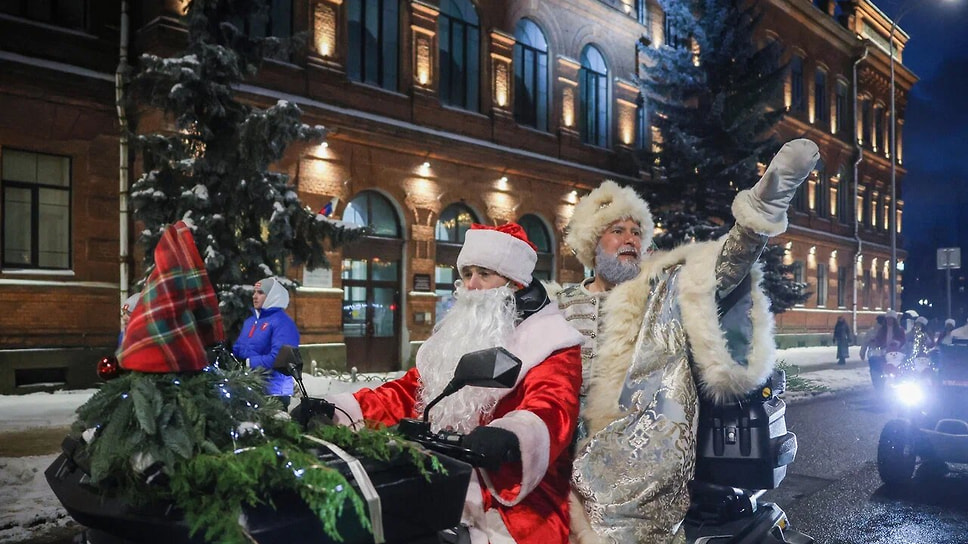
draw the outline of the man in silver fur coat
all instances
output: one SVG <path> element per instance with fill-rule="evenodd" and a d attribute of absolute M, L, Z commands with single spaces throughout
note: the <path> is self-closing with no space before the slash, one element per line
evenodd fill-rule
<path fill-rule="evenodd" d="M 756 261 L 769 238 L 787 230 L 787 209 L 798 187 L 814 168 L 819 156 L 817 145 L 803 138 L 785 144 L 755 186 L 738 194 L 731 207 L 736 223 L 720 240 L 680 246 L 670 251 L 642 252 L 651 245 L 653 221 L 647 204 L 631 190 L 608 180 L 577 203 L 565 239 L 584 265 L 595 270 L 597 275 L 558 293 L 558 304 L 571 324 L 584 334 L 581 415 L 572 483 L 572 541 L 582 543 L 684 543 L 682 523 L 689 505 L 687 483 L 694 475 L 699 396 L 721 402 L 743 394 L 763 383 L 772 371 L 775 358 L 771 306 L 760 285 L 762 273 Z"/>

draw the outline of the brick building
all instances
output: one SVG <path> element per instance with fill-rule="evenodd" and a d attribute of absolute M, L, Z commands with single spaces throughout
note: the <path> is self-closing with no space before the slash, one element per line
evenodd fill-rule
<path fill-rule="evenodd" d="M 898 27 L 894 33 L 897 127 L 895 133 L 897 153 L 890 153 L 890 38 L 892 21 L 873 4 L 865 1 L 855 2 L 772 0 L 764 4 L 765 14 L 760 30 L 762 40 L 779 40 L 790 68 L 783 103 L 788 112 L 778 130 L 781 140 L 805 135 L 820 145 L 822 162 L 792 203 L 789 231 L 772 242 L 785 244 L 789 250 L 787 262 L 796 264 L 799 276 L 813 294 L 808 302 L 777 317 L 778 343 L 782 346 L 828 344 L 837 317 L 844 315 L 860 333 L 871 327 L 876 316 L 889 308 L 890 233 L 888 220 L 891 207 L 890 160 L 896 160 L 897 259 L 902 266 L 906 255 L 900 235 L 902 223 L 903 132 L 906 98 L 917 77 L 901 63 L 908 36 Z"/>
<path fill-rule="evenodd" d="M 657 47 L 662 45 L 663 16 L 656 3 L 643 0 L 559 0 L 555 2 L 443 0 L 276 0 L 267 19 L 245 22 L 254 31 L 284 36 L 307 32 L 309 51 L 291 58 L 267 60 L 258 78 L 239 89 L 247 99 L 263 107 L 285 99 L 300 105 L 306 121 L 334 130 L 323 146 L 294 146 L 277 168 L 290 174 L 306 205 L 320 208 L 336 199 L 334 217 L 372 225 L 372 237 L 331 254 L 332 270 L 288 271 L 303 283 L 290 310 L 301 330 L 304 350 L 321 364 L 376 369 L 401 368 L 429 334 L 454 278 L 453 264 L 468 223 L 520 221 L 540 248 L 537 275 L 565 283 L 579 280 L 585 272 L 563 244 L 561 231 L 577 198 L 608 177 L 626 183 L 652 182 L 636 159 L 636 148 L 651 145 L 646 110 L 631 79 L 637 68 L 635 42 L 644 34 Z M 0 393 L 28 390 L 35 383 L 82 383 L 89 378 L 95 358 L 113 348 L 124 266 L 136 264 L 118 248 L 124 238 L 135 239 L 119 208 L 119 145 L 114 76 L 122 34 L 127 30 L 132 53 L 178 49 L 180 0 L 129 1 L 131 24 L 119 25 L 122 1 L 61 3 L 4 3 L 0 9 L 0 148 L 2 179 L 0 298 L 12 310 L 0 315 Z M 853 66 L 876 39 L 861 40 L 859 28 L 885 38 L 887 20 L 871 3 L 857 3 L 845 15 L 793 0 L 773 0 L 767 6 L 762 39 L 777 39 L 802 61 L 793 62 L 781 138 L 808 135 L 819 142 L 826 161 L 800 199 L 785 241 L 809 281 L 826 269 L 828 298 L 780 316 L 781 333 L 826 333 L 841 308 L 851 308 L 852 286 L 844 305 L 836 295 L 840 271 L 854 261 L 853 209 L 863 209 L 858 227 L 864 272 L 848 271 L 846 285 L 856 277 L 860 297 L 876 286 L 885 258 L 882 210 L 885 205 L 885 52 L 872 45 L 852 77 Z M 841 205 L 857 156 L 853 131 L 863 138 L 859 197 Z M 860 324 L 886 303 L 880 287 L 858 306 Z M 915 78 L 898 64 L 899 105 Z M 151 131 L 164 125 L 159 116 L 145 115 L 139 127 Z M 862 121 L 853 122 L 855 89 Z"/>

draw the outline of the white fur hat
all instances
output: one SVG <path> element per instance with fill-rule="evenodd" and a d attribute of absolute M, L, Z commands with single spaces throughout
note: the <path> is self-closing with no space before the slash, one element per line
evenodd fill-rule
<path fill-rule="evenodd" d="M 949 325 L 953 327 L 957 326 L 956 325 L 956 321 L 954 319 L 948 318 L 950 319 L 946 319 L 944 323 L 946 327 L 947 326 Z"/>
<path fill-rule="evenodd" d="M 595 253 L 600 237 L 609 226 L 616 221 L 630 219 L 638 223 L 642 230 L 642 249 L 648 248 L 651 244 L 654 225 L 651 213 L 647 203 L 630 187 L 622 187 L 613 181 L 607 180 L 580 200 L 575 208 L 567 228 L 565 241 L 572 249 L 581 263 L 586 267 L 593 268 Z"/>
<path fill-rule="evenodd" d="M 490 269 L 507 278 L 524 286 L 530 285 L 537 258 L 535 246 L 531 243 L 522 227 L 514 222 L 496 227 L 475 224 L 465 233 L 465 240 L 457 259 L 458 272 L 466 266 L 478 266 Z"/>
<path fill-rule="evenodd" d="M 919 316 L 915 321 L 917 323 L 922 325 L 926 325 L 928 324 L 928 320 L 927 318 L 923 316 Z"/>

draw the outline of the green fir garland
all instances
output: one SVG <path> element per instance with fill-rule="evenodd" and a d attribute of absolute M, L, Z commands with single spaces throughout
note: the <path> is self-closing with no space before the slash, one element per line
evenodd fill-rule
<path fill-rule="evenodd" d="M 264 375 L 257 370 L 221 371 L 212 367 L 195 374 L 150 374 L 133 372 L 107 383 L 80 409 L 72 433 L 84 443 L 81 454 L 90 457 L 90 481 L 104 493 L 122 497 L 136 505 L 168 500 L 181 510 L 193 536 L 202 530 L 205 541 L 243 544 L 254 541 L 245 526 L 244 508 L 265 505 L 273 507 L 272 496 L 282 491 L 297 494 L 320 520 L 327 535 L 341 541 L 336 524 L 348 502 L 364 530 L 371 530 L 364 503 L 342 473 L 321 463 L 316 453 L 320 445 L 306 437 L 313 436 L 333 443 L 356 456 L 383 461 L 405 458 L 426 478 L 444 469 L 437 459 L 387 429 L 368 428 L 356 431 L 340 426 L 319 427 L 308 434 L 281 412 L 279 402 L 264 395 Z"/>

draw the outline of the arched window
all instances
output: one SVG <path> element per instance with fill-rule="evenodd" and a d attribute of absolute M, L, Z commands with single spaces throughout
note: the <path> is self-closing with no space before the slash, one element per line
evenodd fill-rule
<path fill-rule="evenodd" d="M 461 203 L 453 203 L 446 207 L 441 213 L 435 228 L 436 249 L 435 270 L 435 290 L 438 295 L 435 316 L 436 321 L 439 322 L 453 303 L 454 282 L 459 276 L 456 267 L 457 258 L 465 238 L 465 234 L 469 230 L 472 223 L 478 222 L 478 218 L 470 208 Z"/>
<path fill-rule="evenodd" d="M 441 101 L 446 104 L 476 111 L 479 107 L 479 47 L 480 40 L 479 19 L 475 8 L 469 0 L 441 0 L 438 21 L 438 31 L 440 76 L 439 83 Z"/>
<path fill-rule="evenodd" d="M 438 242 L 453 243 L 460 245 L 463 244 L 465 235 L 470 228 L 471 224 L 478 220 L 472 210 L 465 205 L 459 203 L 455 203 L 448 206 L 442 211 L 435 230 L 435 238 Z"/>
<path fill-rule="evenodd" d="M 348 33 L 349 43 L 347 54 L 347 75 L 351 79 L 393 90 L 397 88 L 398 69 L 399 25 L 399 0 L 349 0 L 347 4 Z"/>
<path fill-rule="evenodd" d="M 537 216 L 532 214 L 528 214 L 521 217 L 518 222 L 525 231 L 529 239 L 537 248 L 537 261 L 533 275 L 540 280 L 551 281 L 554 275 L 554 239 L 542 220 Z"/>
<path fill-rule="evenodd" d="M 548 46 L 544 34 L 535 23 L 527 19 L 521 19 L 516 26 L 514 36 L 516 40 L 513 63 L 515 76 L 514 117 L 518 123 L 546 131 L 548 127 Z"/>
<path fill-rule="evenodd" d="M 342 329 L 347 352 L 347 366 L 355 366 L 362 371 L 385 371 L 398 369 L 400 357 L 400 300 L 402 245 L 400 221 L 390 201 L 375 191 L 364 191 L 349 201 L 343 216 L 344 221 L 368 226 L 371 232 L 364 240 L 344 246 L 341 273 L 343 296 Z"/>
<path fill-rule="evenodd" d="M 580 111 L 580 130 L 582 142 L 603 147 L 608 147 L 608 112 L 609 108 L 608 89 L 608 69 L 604 59 L 598 49 L 591 45 L 586 45 L 581 54 L 581 67 L 579 77 Z"/>
<path fill-rule="evenodd" d="M 400 238 L 400 225 L 392 206 L 386 198 L 378 193 L 371 191 L 364 191 L 350 201 L 344 211 L 343 220 L 352 223 L 369 226 L 371 236 L 378 236 Z"/>

